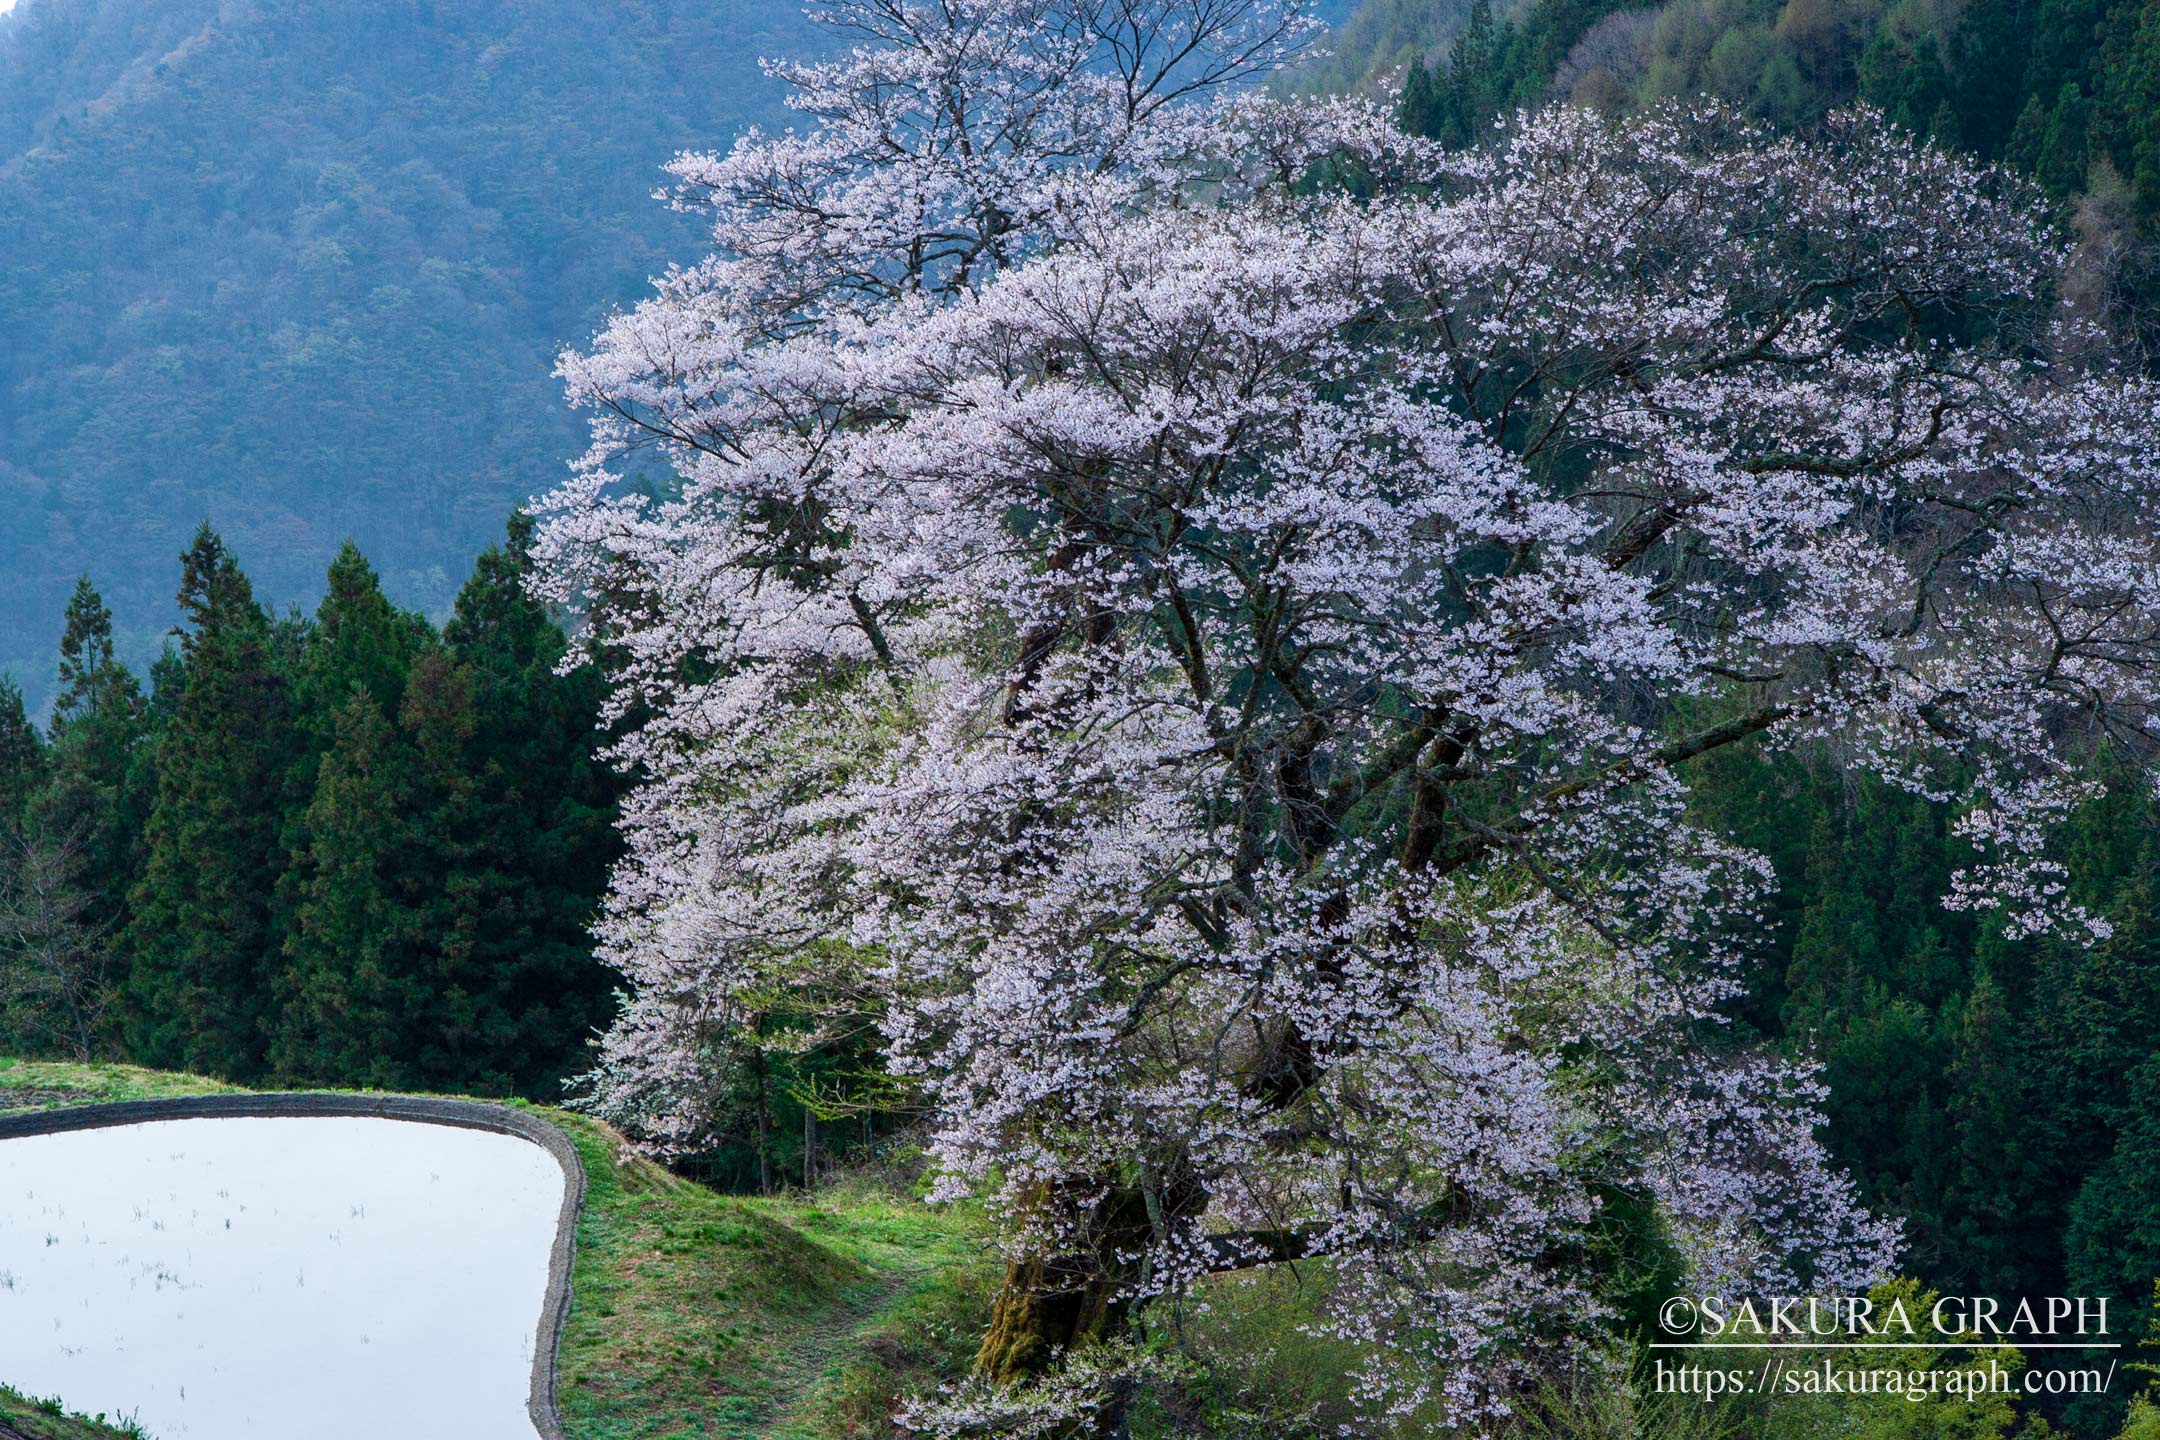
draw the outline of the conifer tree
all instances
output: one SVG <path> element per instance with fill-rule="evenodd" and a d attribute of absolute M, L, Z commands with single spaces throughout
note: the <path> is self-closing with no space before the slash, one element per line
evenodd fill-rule
<path fill-rule="evenodd" d="M 1907 43 L 1887 28 L 1879 31 L 1862 56 L 1859 68 L 1860 96 L 1881 108 L 1890 120 L 1915 133 L 1926 134 L 1950 92 L 1950 80 L 1942 61 L 1940 44 L 1932 32 Z"/>
<path fill-rule="evenodd" d="M 2160 213 L 2160 7 L 2144 5 L 2126 51 L 2129 58 L 2120 82 L 2131 167 L 2133 193 L 2139 213 L 2148 219 Z"/>
<path fill-rule="evenodd" d="M 185 665 L 176 647 L 168 642 L 151 668 L 149 693 L 144 706 L 150 729 L 153 733 L 160 731 L 171 719 L 185 686 Z"/>
<path fill-rule="evenodd" d="M 478 721 L 471 670 L 449 653 L 435 650 L 414 665 L 400 717 L 400 732 L 406 746 L 409 862 L 416 873 L 407 891 L 412 921 L 422 938 L 414 958 L 415 979 L 430 995 L 425 1013 L 416 1013 L 404 1039 L 411 1066 L 426 1083 L 487 1093 L 507 1093 L 516 1088 L 511 1077 L 547 1060 L 527 1051 L 527 1039 L 501 1001 L 528 959 L 515 950 L 521 935 L 514 910 L 496 903 L 500 895 L 523 896 L 536 881 L 517 867 L 520 857 L 495 854 L 487 843 L 480 771 L 473 745 Z"/>
<path fill-rule="evenodd" d="M 1446 123 L 1446 109 L 1441 80 L 1422 60 L 1414 60 L 1406 72 L 1397 103 L 1397 122 L 1409 133 L 1431 137 L 1440 136 Z"/>
<path fill-rule="evenodd" d="M 310 828 L 318 797 L 319 767 L 347 741 L 348 708 L 355 692 L 367 694 L 384 724 L 394 722 L 414 655 L 439 642 L 424 617 L 398 610 L 385 595 L 376 572 L 350 540 L 342 546 L 329 567 L 324 597 L 311 618 L 295 613 L 273 625 L 273 642 L 293 680 L 293 707 L 297 744 L 284 791 L 291 799 L 284 813 L 279 848 L 289 859 L 274 896 L 274 929 L 285 938 L 287 960 L 294 958 L 290 946 L 299 933 L 313 837 Z M 272 1019 L 274 1065 L 289 1076 L 323 1082 L 339 1078 L 336 1071 L 291 1051 L 290 1023 Z M 279 986 L 281 997 L 294 993 L 290 984 Z"/>
<path fill-rule="evenodd" d="M 410 853 L 401 745 L 368 688 L 355 684 L 335 718 L 331 749 L 322 756 L 305 824 L 310 843 L 289 872 L 295 899 L 270 1058 L 277 1074 L 305 1081 L 395 1087 L 413 1083 L 406 1057 L 412 1028 L 427 1004 L 414 963 L 420 917 L 400 891 L 419 858 Z"/>
<path fill-rule="evenodd" d="M 2073 1205 L 2067 1240 L 2068 1293 L 2109 1296 L 2113 1331 L 2134 1336 L 2147 1334 L 2160 1267 L 2160 1051 L 2142 1061 L 2129 1080 L 2127 1117 L 2110 1156 L 2082 1186 Z"/>
<path fill-rule="evenodd" d="M 1954 36 L 1954 69 L 1958 82 L 1951 102 L 1957 107 L 1960 135 L 1983 155 L 1994 159 L 2002 154 L 2023 99 L 2022 83 L 2030 45 L 2032 0 L 1969 0 Z"/>
<path fill-rule="evenodd" d="M 2035 176 L 2052 195 L 2065 196 L 2081 186 L 2087 175 L 2089 106 L 2075 82 L 2065 81 L 2055 100 L 2034 166 Z"/>
<path fill-rule="evenodd" d="M 0 675 L 0 839 L 20 830 L 30 796 L 44 778 L 46 759 L 43 741 L 27 715 L 22 692 L 11 676 Z"/>
<path fill-rule="evenodd" d="M 272 920 L 272 895 L 282 859 L 279 837 L 294 736 L 289 680 L 278 663 L 271 625 L 238 564 L 206 523 L 184 556 L 180 602 L 188 623 L 180 643 L 187 681 L 156 752 L 156 800 L 145 827 L 145 874 L 135 890 L 130 928 L 130 1049 L 144 1063 L 240 1078 L 259 1074 L 263 1057 L 265 1006 L 270 981 L 282 960 Z"/>
<path fill-rule="evenodd" d="M 48 836 L 71 836 L 82 854 L 84 882 L 92 894 L 95 921 L 115 934 L 127 923 L 130 891 L 141 869 L 140 837 L 154 791 L 147 768 L 148 716 L 139 682 L 115 655 L 111 613 L 87 576 L 80 577 L 66 609 L 59 661 L 60 687 L 52 713 L 45 782 L 30 799 L 28 824 Z"/>
<path fill-rule="evenodd" d="M 1500 105 L 1494 70 L 1498 37 L 1490 0 L 1473 0 L 1466 19 L 1450 50 L 1446 90 L 1450 109 L 1448 128 L 1439 137 L 1452 147 L 1475 144 Z"/>
<path fill-rule="evenodd" d="M 583 1068 L 584 1042 L 612 1013 L 606 970 L 592 962 L 588 929 L 616 854 L 616 779 L 596 752 L 604 680 L 591 663 L 558 674 L 569 640 L 527 588 L 532 521 L 521 513 L 511 520 L 507 542 L 481 554 L 443 635 L 470 688 L 469 787 L 449 784 L 456 696 L 447 673 L 439 682 L 445 694 L 418 707 L 409 701 L 407 722 L 422 750 L 437 798 L 436 844 L 464 833 L 463 872 L 476 929 L 470 964 L 484 998 L 486 1052 L 502 1058 L 495 1074 L 468 1078 L 530 1094 L 552 1093 L 562 1078 Z"/>
<path fill-rule="evenodd" d="M 608 1017 L 608 985 L 584 929 L 613 856 L 613 782 L 594 754 L 599 682 L 588 666 L 558 676 L 567 637 L 524 589 L 529 520 L 514 519 L 509 544 L 483 553 L 441 644 L 391 610 L 355 552 L 343 556 L 310 638 L 305 668 L 312 697 L 346 687 L 300 824 L 285 885 L 288 970 L 271 1062 L 289 1078 L 552 1096 L 581 1065 L 584 1040 Z M 393 712 L 378 695 L 399 697 Z"/>
<path fill-rule="evenodd" d="M 1990 967 L 1981 965 L 1959 1009 L 1953 1054 L 1948 1071 L 1946 1160 L 1940 1193 L 1915 1210 L 1915 1261 L 1930 1279 L 1972 1286 L 1970 1293 L 1994 1293 L 1992 1285 L 2012 1285 L 2029 1238 L 2021 1219 L 2032 1182 L 2026 1132 L 2030 1122 L 2016 1027 L 2009 1000 Z"/>
<path fill-rule="evenodd" d="M 1859 1007 L 1864 977 L 1880 972 L 1881 964 L 1876 948 L 1876 929 L 1862 886 L 1862 866 L 1836 815 L 1827 809 L 1815 814 L 1809 833 L 1805 865 L 1814 890 L 1802 914 L 1787 975 L 1791 1006 L 1788 1023 L 1810 1030 L 1838 1023 Z"/>
<path fill-rule="evenodd" d="M 79 577 L 66 610 L 58 670 L 61 688 L 55 703 L 55 725 L 59 728 L 98 709 L 116 686 L 124 688 L 126 671 L 116 661 L 112 632 L 112 615 L 86 574 Z"/>
<path fill-rule="evenodd" d="M 406 675 L 418 650 L 433 642 L 432 630 L 421 617 L 398 611 L 385 596 L 376 573 L 352 542 L 346 541 L 329 567 L 327 591 L 305 639 L 298 700 L 308 713 L 311 728 L 327 743 L 343 715 L 353 688 L 365 689 L 385 717 L 395 715 L 401 702 Z"/>
<path fill-rule="evenodd" d="M 2038 95 L 2029 95 L 2021 109 L 2012 128 L 2006 145 L 2005 156 L 2014 165 L 2029 172 L 2037 169 L 2042 147 L 2048 130 L 2049 110 Z"/>
<path fill-rule="evenodd" d="M 2055 87 L 2065 82 L 2083 82 L 2091 77 L 2096 48 L 2111 8 L 2109 0 L 2038 0 L 2028 43 L 2024 88 L 2047 104 L 2056 100 Z"/>

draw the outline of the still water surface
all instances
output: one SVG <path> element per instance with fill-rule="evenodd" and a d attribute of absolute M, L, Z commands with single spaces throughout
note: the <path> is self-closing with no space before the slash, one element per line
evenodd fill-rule
<path fill-rule="evenodd" d="M 0 1380 L 31 1396 L 58 1396 L 73 1410 L 135 1416 L 154 1440 L 536 1440 L 525 1406 L 548 1266 L 565 1180 L 557 1161 L 530 1141 L 486 1132 L 375 1118 L 245 1118 L 179 1120 L 0 1141 Z"/>

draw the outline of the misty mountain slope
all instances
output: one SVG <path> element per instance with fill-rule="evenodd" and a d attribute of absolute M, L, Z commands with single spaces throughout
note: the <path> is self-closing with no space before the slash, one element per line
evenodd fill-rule
<path fill-rule="evenodd" d="M 87 569 L 115 604 L 131 660 L 148 659 L 171 618 L 178 552 L 204 516 L 224 532 L 266 596 L 310 601 L 341 538 L 358 540 L 402 603 L 439 609 L 517 500 L 552 485 L 583 436 L 550 374 L 554 355 L 673 260 L 697 254 L 697 225 L 650 198 L 675 150 L 723 146 L 746 124 L 784 121 L 779 88 L 758 72 L 758 56 L 801 51 L 817 39 L 794 0 L 608 0 L 25 0 L 0 22 L 0 662 L 42 692 L 68 586 Z"/>
<path fill-rule="evenodd" d="M 20 5 L 0 16 L 0 166 L 48 138 L 59 115 L 83 110 L 135 76 L 151 73 L 217 14 L 221 0 L 175 0 L 161 5 L 34 3 Z"/>

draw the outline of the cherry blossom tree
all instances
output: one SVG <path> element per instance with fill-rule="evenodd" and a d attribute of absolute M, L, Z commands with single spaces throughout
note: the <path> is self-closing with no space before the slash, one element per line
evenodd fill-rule
<path fill-rule="evenodd" d="M 1610 1300 L 1595 1255 L 1618 1207 L 1651 1207 L 1699 1287 L 1781 1292 L 1860 1285 L 1887 1272 L 1897 1241 L 1823 1156 L 1813 1073 L 1737 1041 L 1728 1022 L 1771 880 L 1767 863 L 1690 819 L 1689 762 L 1726 745 L 1824 743 L 1906 787 L 1957 805 L 1974 855 L 1946 904 L 2000 908 L 2012 930 L 2094 924 L 2063 905 L 2047 829 L 2079 794 L 2077 747 L 2101 733 L 2142 744 L 2155 704 L 2155 391 L 2065 343 L 2049 300 L 2060 251 L 2025 188 L 1850 114 L 1810 141 L 1776 137 L 1712 108 L 1613 122 L 1568 109 L 1524 119 L 1489 153 L 1438 156 L 1357 108 L 1198 97 L 1286 54 L 1296 15 L 1153 0 L 1145 6 L 844 7 L 880 47 L 792 72 L 815 125 L 676 167 L 713 213 L 717 252 L 562 364 L 574 396 L 597 412 L 594 450 L 549 505 L 540 546 L 555 599 L 585 603 L 615 666 L 622 758 L 641 774 L 602 938 L 630 993 L 594 1080 L 594 1104 L 660 1148 L 697 1142 L 716 1074 L 771 997 L 877 1012 L 890 1073 L 925 1097 L 943 1195 L 987 1200 L 1011 1261 L 973 1387 L 911 1416 L 933 1433 L 1115 1433 L 1153 1358 L 1127 1341 L 1216 1273 L 1306 1259 L 1325 1264 L 1373 1413 L 1484 1425 L 1539 1376 L 1594 1355 Z M 650 448 L 672 468 L 665 488 L 626 484 Z M 1298 184 L 1325 157 L 1375 184 Z"/>

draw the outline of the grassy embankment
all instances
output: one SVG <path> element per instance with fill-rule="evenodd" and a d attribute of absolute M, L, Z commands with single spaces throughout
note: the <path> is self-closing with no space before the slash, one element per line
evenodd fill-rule
<path fill-rule="evenodd" d="M 27 1397 L 4 1385 L 0 1385 L 0 1435 L 12 1433 L 28 1440 L 143 1440 L 143 1433 L 132 1425 L 112 1426 L 102 1414 L 95 1419 L 68 1415 L 56 1400 Z"/>
<path fill-rule="evenodd" d="M 549 1107 L 529 1106 L 569 1132 L 584 1161 L 590 1190 L 579 1226 L 572 1309 L 560 1354 L 559 1398 L 572 1440 L 841 1440 L 878 1433 L 893 1395 L 963 1372 L 986 1315 L 993 1274 L 977 1229 L 966 1214 L 932 1210 L 869 1182 L 842 1183 L 813 1196 L 726 1197 L 624 1153 L 619 1136 L 593 1120 Z M 230 1091 L 219 1082 L 128 1067 L 0 1060 L 0 1110 Z M 116 1440 L 129 1432 L 60 1417 L 0 1391 L 0 1415 L 35 1440 Z"/>

